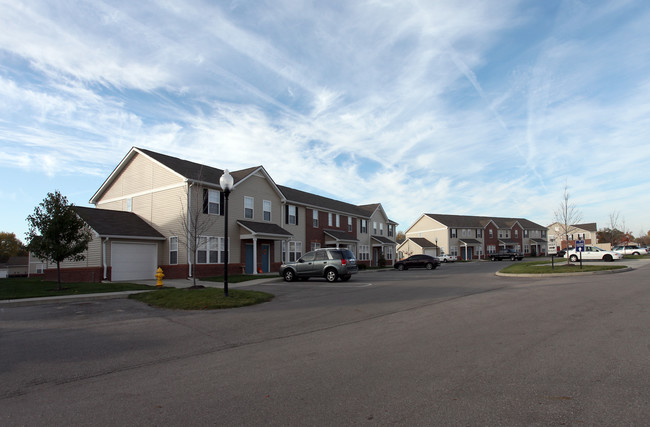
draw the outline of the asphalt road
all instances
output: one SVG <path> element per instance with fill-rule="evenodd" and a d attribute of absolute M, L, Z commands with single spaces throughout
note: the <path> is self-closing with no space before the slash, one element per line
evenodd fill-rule
<path fill-rule="evenodd" d="M 493 272 L 511 262 L 477 262 L 468 264 L 448 264 L 435 271 L 416 270 L 358 274 L 350 282 L 329 284 L 321 280 L 294 283 L 274 282 L 254 287 L 277 295 L 271 303 L 238 309 L 206 312 L 184 312 L 155 309 L 129 299 L 0 308 L 0 425 L 354 425 L 650 425 L 650 337 L 647 331 L 650 320 L 650 268 L 647 264 L 627 273 L 538 279 L 496 277 Z"/>

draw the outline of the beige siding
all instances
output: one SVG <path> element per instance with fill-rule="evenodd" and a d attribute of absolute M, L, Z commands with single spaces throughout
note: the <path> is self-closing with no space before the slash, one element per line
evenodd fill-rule
<path fill-rule="evenodd" d="M 184 179 L 177 174 L 173 172 L 149 158 L 140 154 L 136 154 L 126 165 L 110 186 L 105 191 L 98 203 L 98 207 L 102 208 L 113 209 L 126 210 L 126 199 L 138 196 L 140 203 L 144 203 L 140 210 L 146 208 L 146 201 L 139 196 L 149 193 L 168 187 L 183 184 Z M 118 201 L 122 204 L 114 203 Z"/>

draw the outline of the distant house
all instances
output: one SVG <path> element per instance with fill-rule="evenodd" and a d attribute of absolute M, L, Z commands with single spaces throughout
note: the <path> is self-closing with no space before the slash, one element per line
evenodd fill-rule
<path fill-rule="evenodd" d="M 29 258 L 26 256 L 14 256 L 9 258 L 6 262 L 0 264 L 0 278 L 14 277 L 18 277 L 27 276 L 28 274 Z"/>
<path fill-rule="evenodd" d="M 558 222 L 556 222 L 547 226 L 549 243 L 549 252 L 554 254 L 556 250 L 565 249 L 568 247 L 575 247 L 575 240 L 584 240 L 586 245 L 594 245 L 598 243 L 597 238 L 597 223 L 590 223 L 570 225 L 565 234 L 564 225 Z M 568 233 L 568 240 L 567 242 L 566 235 Z"/>
<path fill-rule="evenodd" d="M 229 247 L 229 273 L 277 272 L 282 262 L 298 260 L 305 252 L 322 247 L 339 247 L 351 249 L 357 256 L 359 264 L 376 265 L 383 259 L 392 264 L 395 257 L 395 222 L 391 221 L 380 204 L 358 206 L 276 184 L 262 165 L 232 172 L 234 187 L 229 197 L 228 242 L 225 241 L 224 194 L 219 182 L 224 170 L 144 149 L 133 147 L 89 201 L 96 208 L 74 208 L 93 230 L 93 238 L 83 262 L 64 262 L 65 280 L 82 280 L 87 281 L 153 279 L 156 268 L 161 267 L 166 278 L 204 277 L 224 274 L 225 247 Z M 53 264 L 32 261 L 30 270 L 32 274 L 52 274 Z M 191 227 L 200 223 L 201 229 L 195 245 L 187 245 Z M 194 253 L 187 253 L 192 246 L 196 248 Z"/>
<path fill-rule="evenodd" d="M 485 258 L 501 249 L 509 248 L 524 252 L 528 256 L 543 255 L 547 253 L 547 228 L 524 218 L 513 218 L 436 214 L 424 214 L 405 231 L 406 239 L 397 249 L 401 256 L 413 254 L 424 254 L 439 255 L 444 253 L 457 256 L 461 259 L 465 260 Z"/>

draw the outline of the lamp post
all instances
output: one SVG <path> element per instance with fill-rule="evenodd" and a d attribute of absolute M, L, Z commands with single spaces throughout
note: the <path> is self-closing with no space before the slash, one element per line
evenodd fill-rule
<path fill-rule="evenodd" d="M 228 202 L 230 193 L 233 188 L 234 180 L 227 169 L 226 169 L 220 179 L 220 185 L 224 193 L 225 204 L 224 209 L 224 220 L 225 224 L 224 231 L 224 249 L 225 247 L 224 256 L 224 295 L 228 298 L 228 265 L 229 257 L 228 234 Z"/>
<path fill-rule="evenodd" d="M 440 254 L 438 244 L 438 239 L 436 236 L 435 241 L 436 250 L 438 257 Z"/>

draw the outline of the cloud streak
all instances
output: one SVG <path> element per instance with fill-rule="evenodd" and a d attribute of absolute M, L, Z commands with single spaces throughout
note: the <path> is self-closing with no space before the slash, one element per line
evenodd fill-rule
<path fill-rule="evenodd" d="M 625 218 L 635 229 L 649 226 L 645 215 L 633 212 L 647 211 L 650 186 L 635 173 L 649 162 L 650 72 L 650 7 L 640 0 L 583 5 L 579 0 L 548 4 L 508 1 L 494 5 L 479 1 L 449 2 L 398 2 L 366 1 L 331 4 L 286 0 L 267 5 L 233 2 L 227 6 L 194 0 L 186 2 L 0 2 L 0 122 L 1 178 L 18 175 L 25 181 L 44 174 L 51 185 L 75 175 L 100 180 L 108 175 L 131 146 L 141 146 L 231 170 L 263 164 L 277 182 L 354 203 L 382 202 L 390 216 L 406 228 L 424 212 L 527 217 L 543 224 L 553 221 L 553 208 L 559 203 L 565 179 L 587 219 L 604 224 L 610 211 L 630 212 Z M 30 195 L 6 224 L 18 224 L 51 187 L 42 187 L 41 194 Z M 70 193 L 82 194 L 81 189 L 70 186 Z"/>

